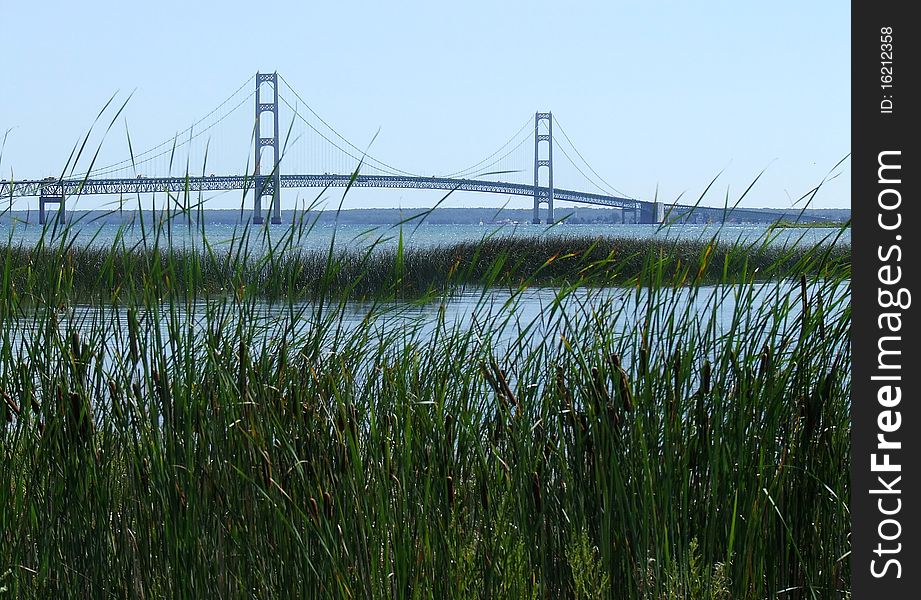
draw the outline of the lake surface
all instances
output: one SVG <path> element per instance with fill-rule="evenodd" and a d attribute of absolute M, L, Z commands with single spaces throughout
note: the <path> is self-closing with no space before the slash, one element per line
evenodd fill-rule
<path fill-rule="evenodd" d="M 667 319 L 692 324 L 693 329 L 722 335 L 734 329 L 743 336 L 749 331 L 764 329 L 767 322 L 760 319 L 777 307 L 782 319 L 775 329 L 782 332 L 800 316 L 800 282 L 780 281 L 743 286 L 723 285 L 665 289 L 652 292 L 645 288 L 578 289 L 564 294 L 552 288 L 534 288 L 515 293 L 500 289 L 468 290 L 437 302 L 349 302 L 340 307 L 331 304 L 319 312 L 313 304 L 257 304 L 241 313 L 231 299 L 202 301 L 183 306 L 164 307 L 156 314 L 139 314 L 143 331 L 169 341 L 175 331 L 200 337 L 218 325 L 232 338 L 242 314 L 256 344 L 264 343 L 265 350 L 278 347 L 282 338 L 294 344 L 323 330 L 324 347 L 333 350 L 359 328 L 373 339 L 400 345 L 430 339 L 439 331 L 472 331 L 479 341 L 501 350 L 516 346 L 519 339 L 532 348 L 549 341 L 553 346 L 580 330 L 577 323 L 586 321 L 600 325 L 616 337 L 628 337 L 643 327 L 651 305 L 657 322 L 651 326 L 660 333 L 668 329 Z M 58 328 L 65 338 L 74 331 L 115 353 L 125 353 L 128 316 L 125 307 L 78 305 L 58 312 Z M 25 315 L 6 324 L 0 342 L 9 343 L 14 353 L 23 356 L 43 345 L 41 328 L 45 318 Z M 820 283 L 810 284 L 809 295 L 814 299 L 821 292 L 829 320 L 835 320 L 850 303 L 850 293 L 847 281 L 834 285 Z M 652 340 L 651 349 L 668 347 L 668 335 Z"/>
<path fill-rule="evenodd" d="M 808 228 L 768 229 L 767 225 L 678 225 L 667 227 L 655 225 L 577 225 L 559 224 L 554 226 L 525 224 L 446 225 L 406 223 L 401 226 L 383 225 L 318 225 L 312 228 L 306 226 L 294 236 L 300 249 L 328 249 L 331 243 L 338 247 L 396 246 L 402 233 L 404 246 L 426 247 L 476 241 L 495 236 L 535 237 L 598 236 L 665 239 L 708 240 L 715 236 L 721 241 L 729 243 L 767 239 L 774 245 L 814 245 L 820 243 L 850 244 L 850 229 Z M 89 223 L 75 224 L 76 243 L 97 246 L 110 246 L 120 233 L 128 244 L 140 243 L 146 236 L 148 244 L 153 242 L 149 226 L 143 228 L 138 222 L 129 225 Z M 33 245 L 44 235 L 46 240 L 60 232 L 51 226 L 46 230 L 36 224 L 15 223 L 0 220 L 0 240 L 14 244 Z M 201 228 L 175 220 L 169 229 L 170 239 L 163 230 L 159 243 L 180 246 L 202 243 Z M 212 246 L 226 246 L 243 235 L 244 226 L 222 223 L 205 225 L 204 236 Z M 251 227 L 250 238 L 260 238 L 264 235 L 276 241 L 291 233 L 291 224 Z"/>
<path fill-rule="evenodd" d="M 483 330 L 497 343 L 508 344 L 524 334 L 534 342 L 565 336 L 566 320 L 589 318 L 598 307 L 606 307 L 606 326 L 618 333 L 634 331 L 643 320 L 649 291 L 621 288 L 575 290 L 560 298 L 556 289 L 538 288 L 515 294 L 500 289 L 464 291 L 442 301 L 420 304 L 407 302 L 369 303 L 349 302 L 336 312 L 339 330 L 345 333 L 358 327 L 372 315 L 374 329 L 382 338 L 394 333 L 425 337 L 440 327 Z M 799 228 L 769 230 L 765 225 L 684 225 L 669 227 L 650 225 L 465 225 L 405 224 L 401 226 L 318 226 L 297 236 L 299 249 L 360 248 L 376 243 L 388 248 L 398 244 L 401 236 L 406 247 L 426 247 L 476 241 L 493 236 L 607 236 L 640 238 L 708 240 L 714 237 L 728 243 L 751 243 L 762 239 L 778 245 L 811 245 L 822 243 L 850 244 L 850 230 Z M 699 316 L 699 326 L 724 331 L 731 326 L 740 302 L 753 315 L 763 306 L 794 300 L 799 292 L 798 282 L 773 282 L 753 286 L 751 297 L 737 298 L 738 286 L 703 286 L 697 289 L 678 289 L 659 296 L 670 305 L 657 313 L 665 316 L 688 312 Z M 264 341 L 297 335 L 318 326 L 315 307 L 303 303 L 293 308 L 301 314 L 291 323 L 292 306 L 259 304 L 251 318 Z M 126 310 L 99 306 L 74 306 L 58 315 L 61 331 L 126 331 Z M 86 224 L 76 229 L 76 243 L 109 247 L 120 234 L 128 245 L 153 241 L 140 225 Z M 0 240 L 27 247 L 58 232 L 40 225 L 0 222 Z M 4 324 L 3 339 L 21 350 L 40 335 L 29 315 Z M 205 226 L 204 237 L 215 247 L 228 246 L 242 235 L 243 227 L 218 223 Z M 170 237 L 161 237 L 156 243 L 183 246 L 202 243 L 202 230 L 175 223 L 170 229 Z M 205 317 L 209 304 L 202 302 L 180 308 L 171 316 L 194 330 L 207 327 Z M 170 315 L 146 315 L 146 319 L 168 340 Z M 273 241 L 292 231 L 289 224 L 263 229 Z M 846 283 L 830 291 L 830 295 L 844 300 L 837 309 L 850 302 Z M 794 301 L 788 314 L 795 317 L 800 307 Z"/>

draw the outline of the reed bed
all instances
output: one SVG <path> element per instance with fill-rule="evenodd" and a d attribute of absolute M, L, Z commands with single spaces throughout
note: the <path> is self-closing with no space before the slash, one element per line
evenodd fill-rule
<path fill-rule="evenodd" d="M 495 239 L 447 248 L 298 253 L 296 236 L 253 250 L 248 229 L 228 250 L 170 248 L 168 231 L 154 225 L 139 248 L 82 249 L 57 236 L 32 249 L 8 245 L 0 251 L 0 593 L 13 597 L 670 598 L 846 597 L 849 578 L 849 263 L 835 245 L 794 251 L 768 245 L 569 239 L 564 241 Z M 361 324 L 346 326 L 347 299 L 416 294 L 457 286 L 483 286 L 483 302 L 473 311 L 471 328 L 440 315 L 428 323 L 397 320 L 379 302 L 368 302 Z M 557 286 L 541 327 L 519 321 L 509 307 L 528 286 Z M 575 296 L 573 289 L 613 283 L 630 284 L 629 300 Z M 507 286 L 512 298 L 504 309 L 490 308 L 488 286 Z"/>
<path fill-rule="evenodd" d="M 676 286 L 770 280 L 779 278 L 822 277 L 850 263 L 850 247 L 832 236 L 818 248 L 772 243 L 769 235 L 749 243 L 719 241 L 717 237 L 697 240 L 644 239 L 566 235 L 518 237 L 495 232 L 478 241 L 434 247 L 405 247 L 402 232 L 382 229 L 376 241 L 337 248 L 305 250 L 298 241 L 310 234 L 310 227 L 291 227 L 273 240 L 266 230 L 253 232 L 246 228 L 226 244 L 212 246 L 207 239 L 180 246 L 172 244 L 172 231 L 161 227 L 137 241 L 128 242 L 122 228 L 110 247 L 77 243 L 75 224 L 28 247 L 8 243 L 0 247 L 0 255 L 7 265 L 6 293 L 39 296 L 50 294 L 83 301 L 121 301 L 155 287 L 163 294 L 214 296 L 245 288 L 268 300 L 315 300 L 327 294 L 354 299 L 419 298 L 472 287 L 490 286 L 517 289 L 531 286 L 560 287 L 571 285 L 599 287 L 649 285 L 651 262 L 657 282 Z M 382 243 L 387 238 L 400 238 L 397 244 Z"/>

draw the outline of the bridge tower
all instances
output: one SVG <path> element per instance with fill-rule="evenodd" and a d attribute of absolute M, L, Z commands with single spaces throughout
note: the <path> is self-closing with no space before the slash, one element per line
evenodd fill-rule
<path fill-rule="evenodd" d="M 262 200 L 265 195 L 270 197 L 271 224 L 281 224 L 280 199 L 281 194 L 280 177 L 279 124 L 278 101 L 278 79 L 277 72 L 273 73 L 257 73 L 255 81 L 256 86 L 255 101 L 255 162 L 253 224 L 262 224 L 264 220 L 262 213 Z M 271 147 L 273 154 L 272 169 L 270 173 L 266 175 L 261 174 L 260 169 L 262 150 L 267 147 Z M 261 128 L 261 118 L 264 111 L 273 113 L 271 136 L 264 137 Z M 272 102 L 262 101 L 260 94 L 264 83 L 270 84 L 272 88 Z"/>
<path fill-rule="evenodd" d="M 533 224 L 540 224 L 540 215 L 539 210 L 541 202 L 545 202 L 548 207 L 546 224 L 553 224 L 553 189 L 552 144 L 552 113 L 535 112 L 535 118 L 534 186 Z M 547 187 L 540 187 L 540 179 L 539 175 L 541 167 L 547 167 L 548 173 L 548 182 Z M 547 142 L 546 146 L 547 158 L 542 160 L 540 152 L 540 142 Z M 540 121 L 547 121 L 547 133 L 543 134 L 539 131 Z"/>

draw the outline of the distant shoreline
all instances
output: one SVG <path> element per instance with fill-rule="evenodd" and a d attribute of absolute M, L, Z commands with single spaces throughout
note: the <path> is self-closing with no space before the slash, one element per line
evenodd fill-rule
<path fill-rule="evenodd" d="M 336 210 L 314 210 L 305 212 L 289 210 L 282 210 L 282 223 L 289 223 L 304 216 L 308 223 L 316 219 L 318 224 L 392 225 L 408 221 L 415 223 L 463 225 L 531 224 L 532 209 L 486 208 L 472 208 L 403 209 L 395 208 L 360 208 Z M 556 218 L 568 224 L 621 224 L 622 213 L 619 209 L 578 207 L 556 207 Z M 137 217 L 138 210 L 77 210 L 68 212 L 68 223 L 78 219 L 86 223 L 126 223 Z M 248 207 L 244 209 L 207 209 L 191 212 L 191 221 L 196 222 L 199 214 L 203 214 L 207 223 L 237 224 L 249 221 L 250 211 Z M 802 215 L 811 219 L 820 218 L 823 223 L 834 223 L 836 227 L 850 219 L 850 208 L 810 209 L 802 211 Z M 38 224 L 38 210 L 0 212 L 0 225 L 14 222 Z M 762 221 L 753 221 L 749 218 L 742 221 L 729 217 L 726 223 L 758 223 L 769 224 L 777 222 L 776 212 L 766 212 Z M 789 214 L 781 221 L 796 226 L 818 227 L 822 224 L 794 223 L 801 211 L 791 209 Z M 771 211 L 779 209 L 746 209 L 747 215 L 760 210 Z M 144 219 L 153 217 L 151 210 L 144 210 Z M 174 217 L 179 222 L 185 222 L 186 217 L 180 214 Z M 159 211 L 155 214 L 158 220 L 161 215 Z"/>
<path fill-rule="evenodd" d="M 774 228 L 784 229 L 789 228 L 824 228 L 839 229 L 845 227 L 850 228 L 850 224 L 849 221 L 828 221 L 801 223 L 781 220 L 774 223 L 769 227 Z"/>

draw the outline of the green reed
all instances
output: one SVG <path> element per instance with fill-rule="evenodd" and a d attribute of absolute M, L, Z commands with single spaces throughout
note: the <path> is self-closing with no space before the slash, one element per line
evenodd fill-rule
<path fill-rule="evenodd" d="M 714 240 L 639 239 L 615 237 L 489 235 L 480 240 L 433 247 L 404 247 L 384 244 L 381 239 L 332 249 L 301 249 L 295 241 L 307 236 L 295 226 L 274 242 L 258 236 L 254 242 L 250 230 L 216 248 L 206 240 L 178 247 L 165 244 L 169 237 L 149 243 L 128 242 L 121 231 L 111 246 L 86 245 L 64 235 L 55 243 L 41 239 L 36 246 L 0 246 L 8 265 L 8 293 L 39 295 L 53 291 L 76 301 L 123 300 L 144 292 L 154 278 L 167 277 L 160 287 L 177 293 L 207 296 L 227 294 L 244 287 L 269 300 L 311 300 L 328 293 L 354 298 L 422 297 L 485 284 L 515 289 L 524 286 L 556 287 L 574 285 L 595 287 L 645 285 L 651 256 L 669 285 L 745 282 L 754 275 L 756 280 L 824 275 L 850 262 L 850 246 L 830 243 L 821 248 L 773 243 L 741 244 Z"/>
<path fill-rule="evenodd" d="M 132 246 L 120 238 L 108 249 L 77 247 L 65 227 L 29 249 L 8 244 L 0 250 L 0 592 L 15 597 L 500 597 L 695 598 L 834 597 L 846 595 L 849 577 L 849 265 L 844 250 L 832 245 L 782 249 L 768 243 L 496 238 L 432 249 L 383 248 L 309 253 L 297 250 L 312 225 L 303 221 L 270 240 L 265 229 L 245 226 L 222 251 L 209 244 L 178 250 L 170 245 L 176 222 L 146 223 L 141 242 Z M 443 307 L 429 323 L 403 320 L 378 298 L 424 294 L 437 307 L 457 286 L 484 290 L 467 327 L 447 318 Z M 540 325 L 514 318 L 524 290 L 541 284 L 557 289 Z M 622 295 L 582 294 L 581 289 L 624 284 Z M 489 308 L 490 286 L 507 290 L 502 309 Z M 348 298 L 370 298 L 356 323 Z"/>

